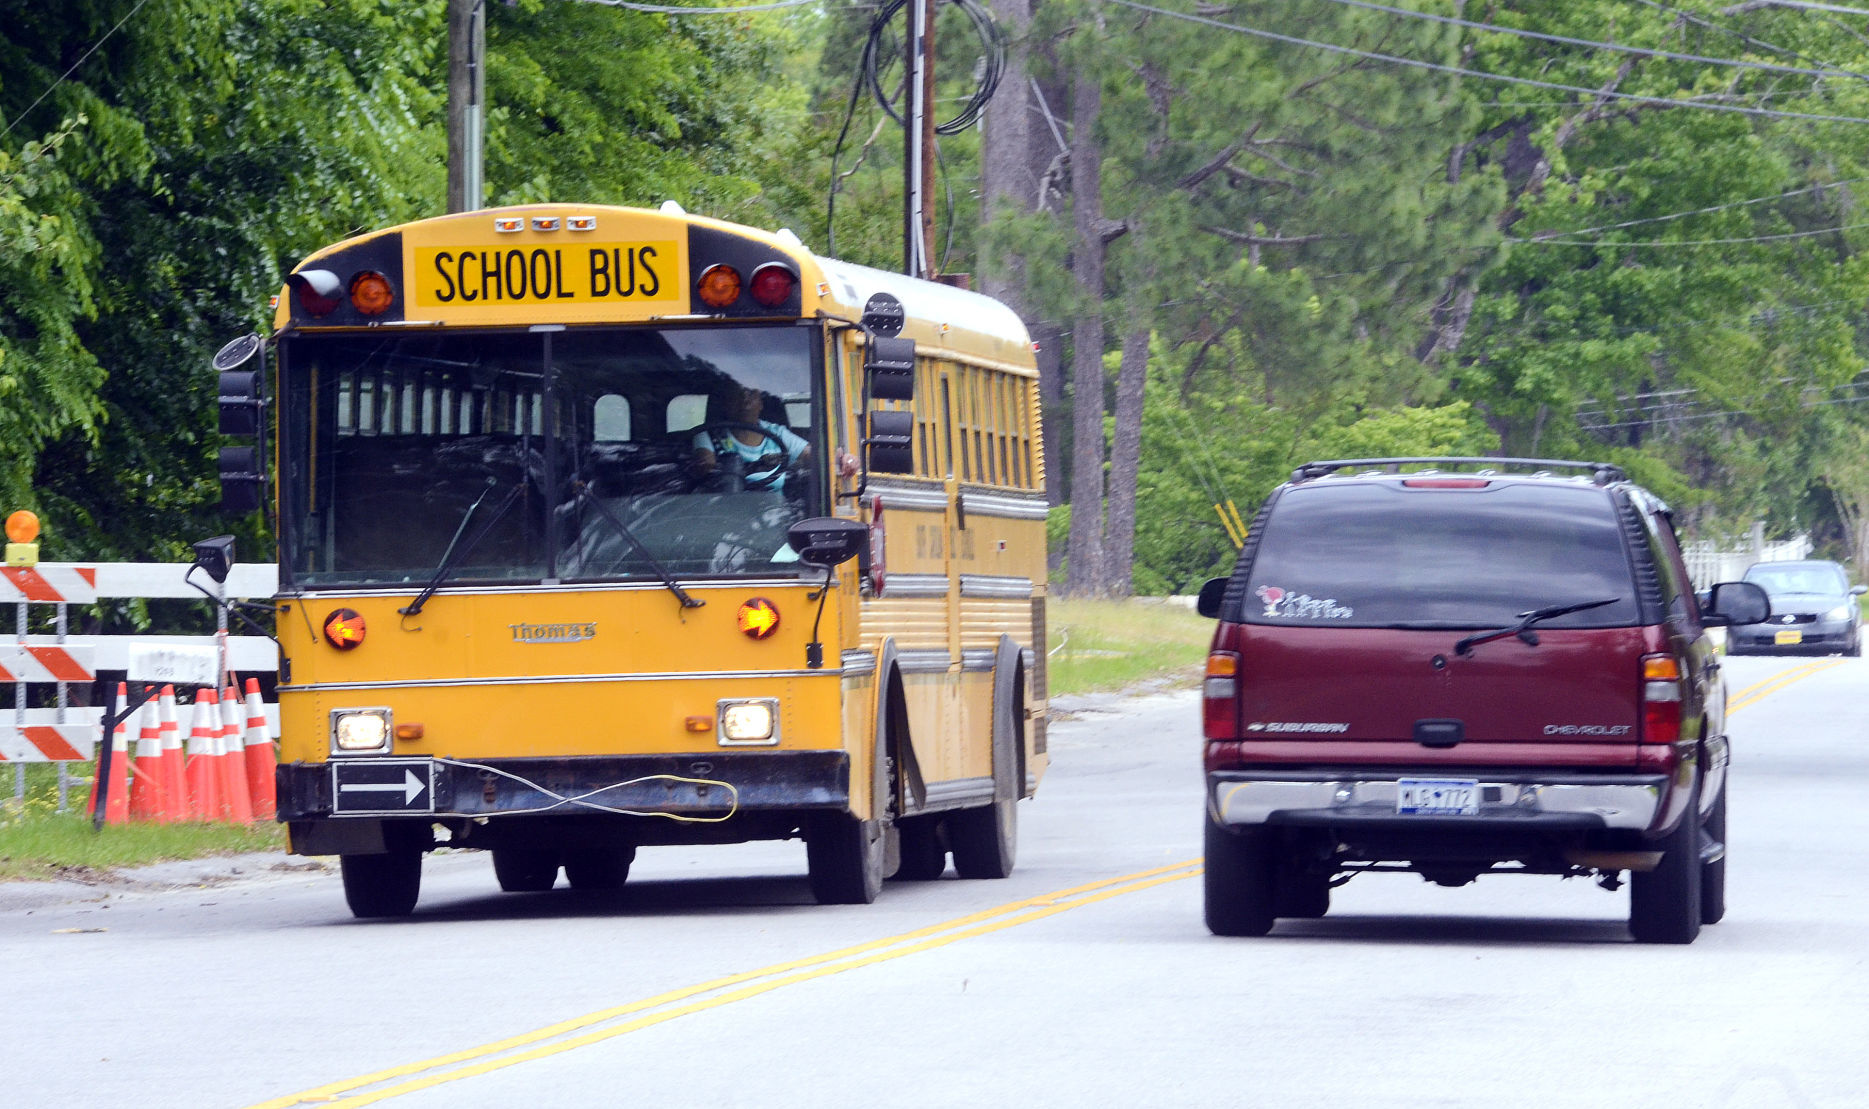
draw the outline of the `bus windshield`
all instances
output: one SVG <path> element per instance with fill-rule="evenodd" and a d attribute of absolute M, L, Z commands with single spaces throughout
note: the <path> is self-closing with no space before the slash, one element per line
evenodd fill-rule
<path fill-rule="evenodd" d="M 784 537 L 791 522 L 824 511 L 823 406 L 812 390 L 821 343 L 816 326 L 587 327 L 534 331 L 303 333 L 283 337 L 280 344 L 282 571 L 296 585 L 422 585 L 442 574 L 452 583 L 503 583 L 791 573 L 798 564 Z"/>

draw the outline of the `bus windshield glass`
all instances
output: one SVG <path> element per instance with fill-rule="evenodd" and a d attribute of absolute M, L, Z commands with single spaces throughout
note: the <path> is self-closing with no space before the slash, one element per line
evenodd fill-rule
<path fill-rule="evenodd" d="M 282 570 L 297 585 L 424 585 L 437 578 L 462 584 L 788 574 L 800 568 L 784 537 L 791 522 L 823 512 L 822 405 L 812 392 L 821 345 L 816 327 L 798 325 L 602 327 L 500 332 L 380 331 L 290 335 L 280 343 Z"/>

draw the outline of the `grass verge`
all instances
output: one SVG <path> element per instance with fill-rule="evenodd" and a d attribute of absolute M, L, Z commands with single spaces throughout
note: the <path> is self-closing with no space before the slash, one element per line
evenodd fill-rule
<path fill-rule="evenodd" d="M 1059 600 L 1048 605 L 1049 692 L 1052 696 L 1114 691 L 1165 678 L 1185 676 L 1190 684 L 1198 680 L 1213 631 L 1213 623 L 1180 603 L 1159 599 L 1135 599 L 1123 601 Z"/>
<path fill-rule="evenodd" d="M 207 823 L 110 825 L 94 832 L 90 818 L 81 811 L 86 793 L 82 787 L 71 791 L 71 812 L 56 812 L 56 766 L 37 764 L 26 767 L 27 792 L 23 804 L 14 799 L 12 774 L 6 775 L 4 801 L 0 803 L 0 881 L 25 879 L 44 880 L 72 877 L 82 879 L 110 869 L 165 861 L 284 849 L 284 828 L 270 823 L 249 827 Z"/>

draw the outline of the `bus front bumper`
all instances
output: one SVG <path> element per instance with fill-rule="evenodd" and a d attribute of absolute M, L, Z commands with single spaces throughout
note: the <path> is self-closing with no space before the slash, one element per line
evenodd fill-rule
<path fill-rule="evenodd" d="M 278 819 L 283 822 L 359 819 L 601 815 L 661 817 L 692 821 L 722 821 L 736 814 L 849 808 L 849 757 L 844 751 L 762 751 L 691 754 L 484 759 L 419 758 L 366 756 L 279 765 L 276 774 Z"/>

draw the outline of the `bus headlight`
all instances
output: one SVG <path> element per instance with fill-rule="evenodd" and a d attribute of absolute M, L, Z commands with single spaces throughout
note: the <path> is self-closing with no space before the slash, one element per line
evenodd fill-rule
<path fill-rule="evenodd" d="M 719 726 L 718 741 L 720 745 L 776 745 L 779 741 L 777 730 L 776 708 L 777 702 L 773 699 L 722 701 L 718 703 Z"/>
<path fill-rule="evenodd" d="M 383 708 L 337 709 L 331 712 L 331 749 L 334 754 L 388 753 L 393 732 L 391 709 Z"/>

